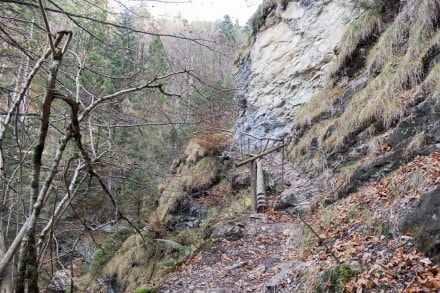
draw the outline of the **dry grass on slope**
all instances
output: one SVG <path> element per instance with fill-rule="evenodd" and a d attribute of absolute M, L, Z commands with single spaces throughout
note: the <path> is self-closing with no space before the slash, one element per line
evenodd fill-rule
<path fill-rule="evenodd" d="M 301 110 L 295 115 L 294 119 L 294 123 L 297 128 L 303 127 L 311 124 L 316 120 L 320 118 L 325 113 L 331 114 L 335 111 L 333 105 L 336 101 L 339 98 L 346 88 L 347 87 L 335 87 L 333 88 L 325 88 L 317 93 L 311 98 L 310 102 L 301 106 Z"/>
<path fill-rule="evenodd" d="M 422 83 L 427 77 L 428 61 L 431 57 L 430 55 L 435 52 L 440 48 L 440 31 L 435 37 L 425 43 L 418 43 L 418 45 L 411 47 L 404 56 L 396 56 L 390 61 L 387 64 L 380 74 L 371 81 L 364 89 L 354 96 L 345 109 L 344 113 L 339 118 L 339 126 L 328 139 L 323 147 L 328 150 L 333 150 L 342 146 L 346 138 L 360 130 L 367 128 L 372 123 L 377 122 L 381 123 L 385 129 L 389 128 L 400 120 L 406 113 L 416 100 L 435 96 L 438 89 L 434 88 L 429 89 L 433 91 L 432 94 L 423 90 L 428 88 Z M 431 71 L 429 75 L 430 80 L 440 78 L 438 74 L 438 64 Z"/>
<path fill-rule="evenodd" d="M 365 87 L 354 95 L 347 101 L 342 101 L 344 108 L 339 117 L 324 115 L 332 112 L 333 103 L 342 97 L 338 88 L 324 90 L 316 95 L 309 105 L 301 107 L 296 115 L 295 127 L 302 129 L 300 139 L 290 147 L 290 158 L 294 160 L 300 158 L 310 150 L 313 143 L 319 143 L 316 147 L 328 153 L 342 148 L 348 139 L 357 135 L 373 124 L 379 125 L 384 131 L 397 124 L 402 118 L 407 116 L 411 107 L 425 99 L 437 104 L 440 92 L 439 88 L 440 72 L 439 65 L 437 60 L 440 53 L 440 31 L 435 29 L 439 26 L 439 14 L 429 11 L 438 11 L 440 0 L 432 1 L 409 1 L 380 37 L 377 43 L 371 50 L 367 60 L 366 69 L 375 74 L 379 70 L 376 76 L 369 76 L 370 80 Z M 373 32 L 372 23 L 378 23 L 379 14 L 374 16 L 372 10 L 368 10 L 348 29 L 335 65 L 338 70 L 348 62 L 358 48 L 359 42 Z M 377 135 L 372 130 L 371 135 Z"/>
<path fill-rule="evenodd" d="M 374 10 L 366 10 L 359 18 L 352 22 L 352 23 L 345 33 L 340 45 L 337 60 L 330 66 L 329 73 L 330 77 L 334 77 L 341 72 L 346 65 L 355 57 L 360 47 L 370 42 L 377 35 L 383 31 L 384 26 L 381 14 Z"/>
<path fill-rule="evenodd" d="M 371 49 L 367 58 L 367 68 L 370 73 L 374 73 L 380 71 L 383 67 L 402 47 L 407 40 L 411 25 L 409 11 L 405 9 L 405 12 L 398 15 L 395 20 L 386 30 L 380 37 L 376 45 Z"/>

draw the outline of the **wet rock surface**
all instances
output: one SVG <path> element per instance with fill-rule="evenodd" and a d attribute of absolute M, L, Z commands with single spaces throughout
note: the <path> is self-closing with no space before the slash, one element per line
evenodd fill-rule
<path fill-rule="evenodd" d="M 168 226 L 175 231 L 181 231 L 196 227 L 201 223 L 206 216 L 207 212 L 207 208 L 202 205 L 195 199 L 189 195 L 188 195 L 178 203 L 178 206 L 172 217 Z"/>

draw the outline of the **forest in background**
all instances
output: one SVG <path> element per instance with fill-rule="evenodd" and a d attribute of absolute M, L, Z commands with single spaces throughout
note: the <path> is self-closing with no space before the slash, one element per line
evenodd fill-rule
<path fill-rule="evenodd" d="M 35 292 L 48 285 L 57 269 L 65 267 L 79 256 L 90 263 L 99 253 L 106 254 L 102 244 L 109 233 L 125 228 L 138 232 L 149 223 L 151 213 L 156 207 L 159 184 L 166 178 L 171 161 L 179 154 L 188 140 L 195 135 L 205 137 L 230 128 L 234 120 L 232 60 L 249 31 L 225 16 L 219 23 L 191 22 L 178 18 L 158 21 L 148 13 L 148 1 L 138 2 L 136 6 L 118 5 L 117 10 L 106 0 L 87 0 L 45 1 L 7 0 L 0 3 L 0 167 L 1 171 L 0 194 L 0 291 Z"/>

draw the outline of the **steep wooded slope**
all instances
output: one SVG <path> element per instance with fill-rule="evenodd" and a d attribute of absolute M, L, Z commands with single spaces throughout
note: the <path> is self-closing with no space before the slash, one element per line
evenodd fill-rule
<path fill-rule="evenodd" d="M 198 226 L 182 232 L 174 239 L 189 249 L 197 242 L 197 250 L 188 252 L 188 261 L 179 267 L 175 261 L 169 270 L 174 272 L 162 285 L 159 278 L 144 286 L 158 286 L 162 292 L 344 292 L 377 292 L 383 290 L 391 292 L 409 292 L 434 291 L 440 289 L 440 274 L 436 264 L 440 250 L 439 204 L 440 164 L 440 54 L 440 0 L 374 1 L 324 0 L 278 1 L 266 0 L 252 19 L 253 34 L 237 62 L 238 69 L 236 102 L 240 110 L 234 144 L 229 152 L 234 158 L 244 146 L 252 153 L 260 151 L 263 137 L 291 141 L 287 151 L 289 162 L 279 169 L 280 155 L 268 156 L 263 162 L 273 198 L 267 216 L 249 213 L 246 168 L 236 170 L 219 181 L 224 185 L 220 191 L 207 188 L 201 193 L 186 195 L 213 208 Z M 161 205 L 169 198 L 173 190 L 164 192 Z M 286 219 L 271 208 L 282 210 L 291 217 Z"/>

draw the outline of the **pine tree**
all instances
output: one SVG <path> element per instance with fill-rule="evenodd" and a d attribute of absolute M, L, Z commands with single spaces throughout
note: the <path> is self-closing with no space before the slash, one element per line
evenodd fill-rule
<path fill-rule="evenodd" d="M 158 36 L 154 36 L 152 40 L 149 44 L 149 61 L 148 70 L 150 74 L 158 75 L 162 75 L 166 73 L 168 70 L 168 64 L 165 50 L 161 38 Z"/>
<path fill-rule="evenodd" d="M 138 37 L 135 32 L 129 30 L 134 28 L 133 20 L 131 16 L 126 9 L 122 14 L 118 24 L 125 28 L 120 28 L 116 29 L 113 33 L 112 45 L 115 52 L 111 59 L 111 69 L 112 75 L 117 76 L 121 76 L 128 75 L 133 72 L 137 69 L 137 64 L 138 46 L 139 42 Z"/>
<path fill-rule="evenodd" d="M 224 37 L 225 38 L 230 42 L 231 42 L 235 43 L 237 39 L 237 33 L 236 28 L 233 23 L 232 24 L 231 18 L 229 15 L 225 15 L 223 18 L 222 22 L 219 24 L 220 36 Z"/>

